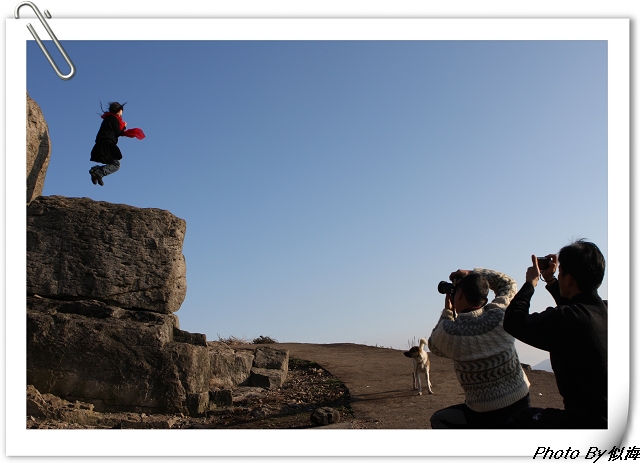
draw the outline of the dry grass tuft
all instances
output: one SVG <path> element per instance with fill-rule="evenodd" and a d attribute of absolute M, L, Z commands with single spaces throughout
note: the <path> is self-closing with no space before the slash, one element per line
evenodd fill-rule
<path fill-rule="evenodd" d="M 252 341 L 253 344 L 271 344 L 278 343 L 278 341 L 268 336 L 264 336 L 260 335 L 260 336 Z"/>
<path fill-rule="evenodd" d="M 223 338 L 218 335 L 218 342 L 228 345 L 243 345 L 250 344 L 251 342 L 245 338 L 239 338 L 234 336 L 226 337 L 228 338 Z"/>
<path fill-rule="evenodd" d="M 234 345 L 262 344 L 274 344 L 279 342 L 269 336 L 260 336 L 256 338 L 251 341 L 246 338 L 242 337 L 230 336 L 226 338 L 222 338 L 219 334 L 217 342 L 231 346 Z"/>

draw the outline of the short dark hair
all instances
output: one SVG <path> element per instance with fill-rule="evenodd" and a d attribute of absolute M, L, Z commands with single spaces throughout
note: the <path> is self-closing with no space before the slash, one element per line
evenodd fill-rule
<path fill-rule="evenodd" d="M 488 301 L 489 285 L 488 281 L 483 275 L 476 273 L 470 273 L 460 280 L 457 286 L 464 294 L 468 302 L 474 305 L 483 305 Z"/>
<path fill-rule="evenodd" d="M 118 102 L 109 102 L 108 105 L 108 110 L 105 111 L 103 106 L 101 102 L 100 101 L 100 106 L 103 114 L 109 112 L 114 114 L 121 110 L 123 110 L 125 105 L 127 104 L 126 102 L 121 104 Z"/>
<path fill-rule="evenodd" d="M 571 275 L 576 282 L 581 292 L 589 292 L 597 290 L 600 286 L 603 280 L 605 271 L 605 260 L 603 255 L 597 246 L 593 243 L 579 239 L 561 249 L 558 254 L 558 261 L 562 268 L 563 275 Z"/>
<path fill-rule="evenodd" d="M 117 113 L 119 111 L 124 109 L 124 105 L 127 103 L 121 104 L 117 102 L 109 102 L 109 112 L 113 113 Z"/>

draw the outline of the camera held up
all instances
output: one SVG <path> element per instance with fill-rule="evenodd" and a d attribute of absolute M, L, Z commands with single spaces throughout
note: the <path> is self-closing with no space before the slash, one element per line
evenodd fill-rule
<path fill-rule="evenodd" d="M 549 257 L 539 257 L 537 258 L 538 264 L 538 266 L 541 271 L 543 271 L 549 268 L 551 262 Z"/>
<path fill-rule="evenodd" d="M 437 289 L 440 294 L 448 294 L 452 299 L 455 294 L 456 289 L 459 282 L 461 278 L 457 277 L 452 278 L 452 282 L 442 281 L 439 283 Z"/>

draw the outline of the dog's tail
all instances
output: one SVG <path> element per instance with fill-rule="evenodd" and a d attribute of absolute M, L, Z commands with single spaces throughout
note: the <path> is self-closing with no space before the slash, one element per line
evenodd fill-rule
<path fill-rule="evenodd" d="M 419 346 L 422 351 L 423 346 L 427 346 L 428 342 L 427 342 L 426 338 L 422 337 L 419 341 Z"/>

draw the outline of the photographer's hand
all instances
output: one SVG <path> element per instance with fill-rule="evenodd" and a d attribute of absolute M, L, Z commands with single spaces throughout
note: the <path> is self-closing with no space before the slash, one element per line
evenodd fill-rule
<path fill-rule="evenodd" d="M 473 272 L 470 270 L 465 270 L 459 269 L 456 271 L 451 273 L 449 278 L 452 282 L 455 278 L 463 278 Z"/>
<path fill-rule="evenodd" d="M 452 311 L 453 311 L 453 307 L 451 302 L 450 295 L 448 294 L 446 294 L 445 299 L 445 309 Z"/>
<path fill-rule="evenodd" d="M 450 314 L 454 320 L 456 319 L 457 315 L 449 294 L 446 294 L 445 299 L 445 308 Z"/>
<path fill-rule="evenodd" d="M 533 265 L 527 269 L 525 278 L 527 282 L 530 282 L 536 288 L 538 281 L 540 277 L 540 270 L 538 264 L 537 257 L 534 255 L 532 255 L 532 259 Z"/>

